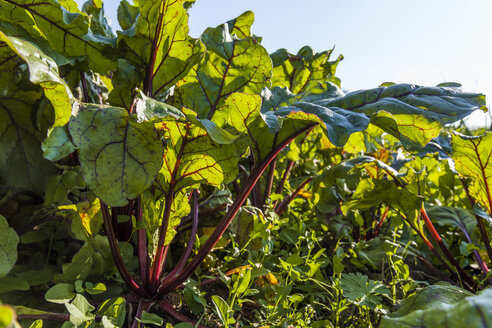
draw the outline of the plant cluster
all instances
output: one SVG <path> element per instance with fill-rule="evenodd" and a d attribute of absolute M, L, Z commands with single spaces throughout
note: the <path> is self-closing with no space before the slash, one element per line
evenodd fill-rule
<path fill-rule="evenodd" d="M 283 48 L 269 55 L 259 37 L 250 33 L 254 15 L 250 11 L 215 28 L 207 28 L 198 40 L 188 36 L 187 11 L 194 1 L 158 0 L 121 1 L 118 11 L 119 30 L 116 35 L 105 20 L 102 1 L 87 1 L 80 10 L 74 0 L 1 0 L 0 5 L 0 305 L 0 326 L 127 327 L 160 326 L 173 327 L 405 327 L 410 326 L 441 327 L 443 316 L 452 327 L 461 323 L 492 325 L 490 282 L 492 191 L 492 133 L 466 135 L 444 128 L 477 110 L 486 110 L 484 95 L 462 92 L 458 84 L 446 83 L 433 87 L 388 83 L 373 89 L 344 93 L 334 72 L 342 57 L 331 59 L 333 50 L 317 53 L 307 46 L 294 55 Z"/>

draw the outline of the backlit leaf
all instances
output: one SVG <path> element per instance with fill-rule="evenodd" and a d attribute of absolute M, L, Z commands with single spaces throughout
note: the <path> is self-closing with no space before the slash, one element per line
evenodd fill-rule
<path fill-rule="evenodd" d="M 269 80 L 271 76 L 272 64 L 267 52 L 257 41 L 254 37 L 249 36 L 242 38 L 238 37 L 246 33 L 236 33 L 235 37 L 229 30 L 231 23 L 226 23 L 215 28 L 209 28 L 202 35 L 202 39 L 208 51 L 203 59 L 178 85 L 177 94 L 183 105 L 196 111 L 199 118 L 211 119 L 218 108 L 224 104 L 225 98 L 235 92 L 241 92 L 249 94 L 259 94 L 262 89 L 269 84 Z"/>
<path fill-rule="evenodd" d="M 335 77 L 335 72 L 338 64 L 344 57 L 340 55 L 334 62 L 329 60 L 333 50 L 324 51 L 320 53 L 315 53 L 311 47 L 305 46 L 298 51 L 297 55 L 293 55 L 285 49 L 280 49 L 270 55 L 273 62 L 273 71 L 272 86 L 286 87 L 295 94 L 301 93 L 307 89 L 312 81 L 317 81 L 321 82 L 330 81 L 339 86 L 341 81 Z"/>
<path fill-rule="evenodd" d="M 455 163 L 456 171 L 461 175 L 472 178 L 472 181 L 469 188 L 471 195 L 486 208 L 489 214 L 492 214 L 492 132 L 488 132 L 480 136 L 467 136 L 456 134 L 452 135 L 453 152 L 452 157 Z"/>
<path fill-rule="evenodd" d="M 203 46 L 199 41 L 188 36 L 188 16 L 181 0 L 172 1 L 168 0 L 140 0 L 138 4 L 140 12 L 134 25 L 123 32 L 119 33 L 118 40 L 119 47 L 125 50 L 129 50 L 126 56 L 130 61 L 134 63 L 135 67 L 146 78 L 143 82 L 143 88 L 148 96 L 156 97 L 169 89 L 191 69 L 200 58 Z M 134 9 L 125 4 L 121 8 L 120 15 L 126 26 L 130 25 L 134 14 Z"/>

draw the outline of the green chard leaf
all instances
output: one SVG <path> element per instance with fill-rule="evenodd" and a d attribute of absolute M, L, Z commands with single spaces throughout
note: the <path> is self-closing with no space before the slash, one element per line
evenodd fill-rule
<path fill-rule="evenodd" d="M 70 12 L 67 10 L 75 10 L 76 6 L 72 1 L 63 3 L 69 8 L 64 8 L 57 0 L 33 0 L 29 1 L 23 0 L 7 0 L 0 2 L 0 15 L 2 19 L 24 29 L 28 33 L 30 38 L 45 40 L 49 43 L 53 50 L 67 57 L 82 57 L 88 60 L 90 67 L 96 71 L 103 74 L 114 68 L 114 62 L 106 57 L 113 47 L 113 41 L 101 35 L 94 34 L 90 29 L 88 16 L 79 12 Z"/>
<path fill-rule="evenodd" d="M 315 81 L 324 82 L 329 81 L 339 86 L 341 81 L 335 75 L 336 69 L 338 64 L 343 58 L 342 54 L 334 61 L 329 61 L 331 55 L 334 49 L 319 53 L 315 53 L 312 48 L 305 46 L 298 51 L 297 55 L 290 54 L 286 49 L 280 49 L 270 55 L 273 62 L 273 72 L 272 85 L 288 89 L 295 94 L 305 91 L 310 87 L 310 82 Z"/>
<path fill-rule="evenodd" d="M 206 130 L 188 121 L 179 120 L 169 117 L 157 124 L 158 128 L 164 132 L 164 137 L 167 141 L 167 147 L 164 153 L 164 164 L 159 173 L 158 181 L 165 191 L 170 189 L 177 190 L 186 189 L 201 183 L 205 183 L 217 187 L 224 183 L 229 183 L 237 176 L 237 162 L 240 155 L 236 147 L 229 145 L 220 145 L 215 143 L 208 134 Z M 185 115 L 196 118 L 196 114 L 185 108 L 183 108 Z"/>
<path fill-rule="evenodd" d="M 117 16 L 118 22 L 121 27 L 123 30 L 127 30 L 131 28 L 136 21 L 138 16 L 140 12 L 138 6 L 134 6 L 130 4 L 127 0 L 122 0 L 119 5 L 117 11 Z"/>
<path fill-rule="evenodd" d="M 345 96 L 335 100 L 325 101 L 320 101 L 316 103 L 329 107 L 337 107 L 364 114 L 371 118 L 371 123 L 377 126 L 402 141 L 404 146 L 420 148 L 439 135 L 442 124 L 449 124 L 458 121 L 479 109 L 485 109 L 485 96 L 480 94 L 466 93 L 455 87 L 423 87 L 410 84 L 395 84 L 388 87 L 381 87 L 373 89 L 357 91 L 350 93 Z"/>
<path fill-rule="evenodd" d="M 192 108 L 197 112 L 199 118 L 212 119 L 215 113 L 224 103 L 226 98 L 234 92 L 240 92 L 248 94 L 259 94 L 264 87 L 269 85 L 269 80 L 271 76 L 272 66 L 271 61 L 265 49 L 258 43 L 257 39 L 251 36 L 245 36 L 249 33 L 238 31 L 244 29 L 243 23 L 249 14 L 214 28 L 209 28 L 203 33 L 201 38 L 208 51 L 202 60 L 183 80 L 179 82 L 176 90 L 177 98 L 185 107 Z M 230 34 L 235 31 L 235 35 Z"/>
<path fill-rule="evenodd" d="M 452 157 L 455 163 L 456 171 L 462 175 L 473 179 L 469 187 L 471 195 L 481 204 L 486 208 L 489 214 L 492 214 L 492 164 L 491 160 L 492 154 L 492 132 L 488 132 L 480 136 L 466 136 L 455 133 L 452 137 L 452 148 L 453 150 Z"/>
<path fill-rule="evenodd" d="M 426 207 L 427 214 L 432 221 L 437 223 L 442 226 L 452 226 L 458 228 L 468 234 L 471 234 L 475 228 L 477 224 L 476 220 L 472 213 L 467 210 L 463 208 L 454 207 L 438 206 L 431 207 Z"/>
<path fill-rule="evenodd" d="M 62 126 L 66 124 L 71 116 L 72 108 L 71 104 L 72 100 L 72 94 L 69 88 L 63 80 L 59 77 L 58 68 L 54 60 L 45 54 L 35 45 L 31 42 L 14 37 L 9 37 L 0 31 L 0 40 L 3 42 L 13 51 L 27 63 L 29 70 L 29 78 L 31 82 L 42 87 L 46 96 L 51 102 L 54 108 L 55 115 L 54 126 Z"/>
<path fill-rule="evenodd" d="M 132 69 L 138 71 L 143 78 L 143 89 L 148 97 L 158 98 L 176 84 L 179 80 L 185 76 L 201 57 L 203 50 L 203 46 L 199 41 L 188 36 L 188 16 L 181 0 L 174 1 L 166 0 L 155 1 L 151 0 L 140 0 L 139 5 L 139 14 L 134 25 L 122 32 L 118 32 L 118 47 L 126 52 L 126 58 L 134 65 Z M 134 7 L 124 4 L 120 6 L 119 15 L 126 28 L 130 25 L 135 13 Z M 123 85 L 121 87 L 128 91 L 127 86 Z M 121 88 L 115 85 L 115 89 Z M 118 70 L 122 69 L 121 64 Z"/>
<path fill-rule="evenodd" d="M 341 206 L 342 211 L 345 213 L 352 209 L 366 209 L 385 203 L 394 208 L 401 211 L 408 219 L 412 220 L 416 218 L 418 211 L 421 207 L 424 199 L 401 187 L 397 187 L 393 181 L 377 179 L 364 179 L 359 182 L 356 190 L 349 201 L 345 203 Z"/>
<path fill-rule="evenodd" d="M 44 111 L 47 110 L 47 101 L 43 101 L 43 93 L 42 88 L 34 85 L 27 81 L 28 74 L 25 70 L 24 60 L 20 57 L 5 43 L 0 43 L 0 58 L 1 62 L 0 79 L 0 87 L 2 91 L 0 95 L 0 183 L 8 186 L 25 188 L 40 194 L 43 192 L 46 179 L 56 171 L 53 164 L 42 157 L 41 142 L 46 134 L 46 127 L 40 127 L 39 117 L 44 115 Z"/>
<path fill-rule="evenodd" d="M 433 290 L 431 295 L 427 294 L 427 298 L 432 297 L 432 302 L 426 301 L 422 304 L 418 304 L 414 308 L 410 307 L 404 311 L 396 313 L 395 315 L 383 317 L 380 326 L 382 328 L 418 327 L 447 328 L 474 327 L 492 327 L 492 308 L 491 304 L 492 296 L 492 289 L 488 288 L 475 295 L 464 297 L 467 293 L 457 291 L 456 296 L 449 296 L 449 292 L 442 296 Z M 408 302 L 416 301 L 414 300 L 426 291 L 424 291 L 408 300 Z M 436 297 L 438 301 L 434 301 Z"/>
<path fill-rule="evenodd" d="M 102 1 L 89 0 L 83 4 L 82 9 L 90 18 L 90 29 L 93 34 L 96 35 L 108 38 L 108 39 L 116 37 L 115 36 L 109 23 L 104 13 L 104 6 Z M 74 11 L 67 8 L 67 9 L 72 12 Z"/>
<path fill-rule="evenodd" d="M 128 200 L 136 198 L 150 186 L 162 165 L 163 147 L 158 134 L 151 122 L 143 122 L 139 123 L 134 115 L 128 115 L 127 111 L 121 108 L 87 104 L 70 123 L 69 129 L 75 145 L 79 148 L 82 171 L 84 180 L 94 193 L 110 206 L 123 206 L 127 204 Z"/>

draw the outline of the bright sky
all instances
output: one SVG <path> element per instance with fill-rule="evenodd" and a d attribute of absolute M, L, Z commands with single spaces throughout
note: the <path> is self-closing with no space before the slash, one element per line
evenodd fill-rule
<path fill-rule="evenodd" d="M 189 22 L 191 35 L 197 37 L 208 27 L 214 27 L 241 14 L 248 9 L 255 13 L 254 34 L 263 37 L 262 44 L 270 53 L 282 47 L 295 54 L 303 45 L 309 45 L 318 52 L 335 47 L 335 56 L 341 53 L 345 58 L 338 67 L 337 76 L 341 77 L 343 89 L 351 91 L 359 89 L 376 87 L 383 82 L 405 82 L 423 85 L 435 85 L 442 82 L 460 82 L 464 90 L 486 94 L 489 108 L 492 102 L 492 0 L 348 0 L 344 1 L 326 0 L 199 0 L 191 9 Z M 116 16 L 117 1 L 106 1 L 105 8 L 113 27 L 118 27 Z M 490 114 L 477 114 L 472 120 L 473 125 L 491 124 Z"/>

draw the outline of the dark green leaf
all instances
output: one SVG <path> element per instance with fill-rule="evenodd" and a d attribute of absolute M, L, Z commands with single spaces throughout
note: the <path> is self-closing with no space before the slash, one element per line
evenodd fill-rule
<path fill-rule="evenodd" d="M 17 260 L 17 246 L 19 242 L 19 238 L 17 234 L 13 228 L 9 227 L 7 220 L 0 214 L 0 278 L 6 276 L 14 266 Z"/>
<path fill-rule="evenodd" d="M 151 185 L 162 164 L 163 147 L 155 130 L 152 123 L 146 122 L 138 123 L 134 116 L 129 116 L 125 109 L 100 105 L 86 105 L 70 123 L 69 127 L 74 143 L 79 149 L 80 153 L 79 158 L 81 163 L 84 180 L 94 193 L 110 206 L 124 206 L 129 200 L 137 197 Z"/>
<path fill-rule="evenodd" d="M 64 9 L 57 0 L 33 0 L 27 5 L 24 0 L 9 0 L 0 2 L 0 14 L 3 19 L 19 26 L 28 31 L 31 37 L 35 39 L 45 39 L 54 50 L 67 57 L 87 57 L 91 68 L 100 73 L 105 73 L 115 66 L 113 61 L 107 58 L 105 52 L 112 47 L 112 40 L 103 37 L 92 33 L 89 28 L 88 17 L 81 13 L 72 13 Z"/>
<path fill-rule="evenodd" d="M 492 308 L 491 304 L 492 296 L 492 289 L 488 288 L 475 295 L 462 298 L 463 292 L 455 297 L 450 297 L 446 296 L 442 301 L 433 302 L 425 306 L 405 315 L 390 317 L 384 316 L 379 327 L 384 328 L 416 327 L 449 328 L 474 327 L 492 327 Z M 434 297 L 437 293 L 430 294 Z"/>

